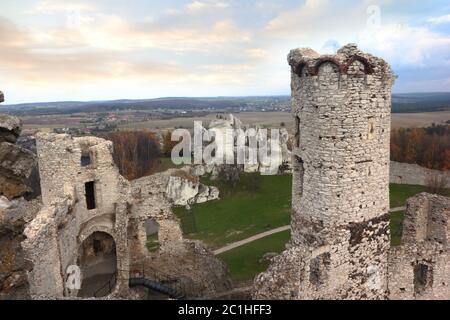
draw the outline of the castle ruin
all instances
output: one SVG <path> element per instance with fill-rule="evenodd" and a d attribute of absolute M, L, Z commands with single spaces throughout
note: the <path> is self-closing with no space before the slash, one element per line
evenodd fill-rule
<path fill-rule="evenodd" d="M 169 285 L 166 289 L 174 296 L 194 297 L 211 295 L 229 289 L 231 285 L 225 265 L 214 256 L 200 241 L 184 240 L 178 219 L 171 210 L 172 203 L 166 192 L 176 172 L 169 171 L 129 181 L 121 176 L 112 156 L 113 142 L 95 137 L 74 137 L 64 134 L 39 133 L 37 139 L 38 160 L 42 195 L 42 207 L 35 217 L 26 227 L 24 234 L 26 238 L 22 243 L 26 256 L 34 266 L 28 274 L 30 296 L 35 299 L 104 298 L 146 299 L 145 290 L 129 287 L 150 280 L 158 286 Z M 78 272 L 82 287 L 74 289 L 72 285 L 73 275 Z M 156 235 L 156 246 L 150 251 L 148 237 L 151 233 Z M 207 187 L 198 184 L 193 187 L 203 189 Z"/>
<path fill-rule="evenodd" d="M 387 267 L 390 242 L 389 231 L 389 157 L 391 90 L 395 77 L 387 63 L 383 60 L 362 52 L 354 45 L 346 45 L 334 55 L 321 55 L 310 49 L 298 49 L 290 52 L 288 59 L 292 72 L 292 113 L 296 123 L 296 145 L 293 154 L 293 184 L 291 229 L 292 235 L 292 247 L 282 255 L 283 262 L 272 266 L 267 273 L 260 275 L 256 281 L 256 298 L 318 299 L 350 299 L 354 298 L 381 299 L 387 295 Z M 283 280 L 277 273 L 289 272 L 293 278 Z M 281 285 L 280 290 L 270 290 L 271 285 Z M 280 281 L 287 281 L 284 286 Z"/>
<path fill-rule="evenodd" d="M 292 154 L 293 185 L 292 190 L 291 240 L 286 251 L 273 258 L 269 269 L 255 278 L 253 297 L 257 299 L 450 299 L 450 198 L 422 193 L 408 200 L 400 246 L 390 246 L 389 181 L 389 158 L 391 90 L 395 77 L 388 64 L 381 59 L 361 51 L 354 45 L 347 45 L 333 55 L 320 55 L 309 48 L 293 50 L 288 57 L 292 72 L 292 113 L 296 123 L 295 144 Z M 114 298 L 145 299 L 148 292 L 134 286 L 150 279 L 175 288 L 168 296 L 211 297 L 233 288 L 226 268 L 201 242 L 183 239 L 179 221 L 170 208 L 174 204 L 186 205 L 217 199 L 219 190 L 199 184 L 197 176 L 208 169 L 201 166 L 170 170 L 129 182 L 120 175 L 112 157 L 113 147 L 111 142 L 100 138 L 41 133 L 37 137 L 37 152 L 42 198 L 27 202 L 23 197 L 29 189 L 25 182 L 37 157 L 15 143 L 22 129 L 20 119 L 6 115 L 0 122 L 0 174 L 0 216 L 1 272 L 0 291 L 7 291 L 5 297 L 11 297 L 14 288 L 20 291 L 20 297 L 36 299 Z M 77 272 L 74 266 L 80 269 L 81 288 L 72 288 L 71 276 Z M 149 235 L 156 232 L 158 245 L 154 251 L 148 246 Z M 4 261 L 17 261 L 9 266 Z"/>
<path fill-rule="evenodd" d="M 391 248 L 389 255 L 388 280 L 390 293 L 388 298 L 398 300 L 409 300 L 413 299 L 428 300 L 450 300 L 450 198 L 422 193 L 407 200 L 407 206 L 400 246 Z"/>

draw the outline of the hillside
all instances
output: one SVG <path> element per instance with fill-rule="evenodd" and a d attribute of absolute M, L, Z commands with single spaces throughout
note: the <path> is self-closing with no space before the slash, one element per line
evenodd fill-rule
<path fill-rule="evenodd" d="M 238 111 L 244 109 L 252 110 L 256 111 L 265 109 L 266 111 L 283 109 L 287 111 L 286 108 L 289 104 L 290 96 L 268 96 L 266 97 L 192 97 L 174 97 L 151 99 L 132 100 L 128 99 L 121 100 L 101 101 L 87 101 L 89 102 L 75 101 L 49 102 L 8 105 L 4 105 L 9 113 L 20 115 L 70 114 L 84 112 L 104 112 L 122 110 L 168 110 L 172 109 L 185 110 L 207 110 Z M 394 94 L 392 98 L 392 113 L 398 113 L 429 112 L 450 110 L 450 93 L 406 93 L 402 94 Z"/>

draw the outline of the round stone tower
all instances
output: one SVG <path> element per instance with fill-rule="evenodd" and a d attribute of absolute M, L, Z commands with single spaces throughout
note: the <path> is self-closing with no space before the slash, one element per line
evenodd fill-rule
<path fill-rule="evenodd" d="M 387 291 L 387 261 L 390 244 L 389 225 L 389 162 L 391 90 L 395 77 L 387 63 L 383 60 L 362 52 L 353 44 L 342 47 L 335 55 L 321 55 L 310 49 L 297 49 L 290 52 L 288 59 L 292 72 L 292 112 L 296 126 L 296 144 L 293 154 L 293 186 L 291 231 L 292 235 L 291 246 L 266 273 L 256 280 L 256 297 L 275 298 L 264 294 L 266 283 L 258 289 L 258 282 L 276 283 L 280 287 L 266 290 L 284 292 L 279 298 L 310 299 L 368 299 L 385 298 Z M 276 273 L 283 273 L 290 275 L 282 279 Z"/>
<path fill-rule="evenodd" d="M 294 155 L 292 234 L 293 244 L 310 248 L 321 252 L 316 262 L 317 282 L 323 285 L 329 280 L 330 286 L 337 288 L 351 280 L 355 285 L 354 291 L 367 291 L 367 295 L 383 295 L 386 288 L 387 253 L 389 248 L 389 161 L 391 90 L 395 77 L 387 63 L 380 59 L 359 51 L 355 45 L 347 45 L 338 51 L 336 55 L 320 55 L 309 49 L 292 50 L 288 58 L 292 71 L 292 113 L 295 118 L 297 144 Z"/>

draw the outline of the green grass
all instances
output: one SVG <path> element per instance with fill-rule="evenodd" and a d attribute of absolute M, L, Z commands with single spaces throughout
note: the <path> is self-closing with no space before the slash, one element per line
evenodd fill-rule
<path fill-rule="evenodd" d="M 280 253 L 285 249 L 285 245 L 290 239 L 290 231 L 285 231 L 255 241 L 221 254 L 217 256 L 226 263 L 229 269 L 231 277 L 235 281 L 247 281 L 252 279 L 258 274 L 266 270 L 270 262 L 268 261 L 261 261 L 261 259 L 265 253 L 272 252 Z M 405 212 L 399 212 L 391 213 L 390 223 L 391 237 L 391 246 L 396 246 L 400 245 L 402 233 L 403 221 Z"/>
<path fill-rule="evenodd" d="M 257 174 L 242 174 L 239 182 L 236 186 L 214 181 L 202 181 L 210 185 L 214 184 L 219 187 L 221 199 L 201 204 L 193 205 L 190 212 L 183 207 L 174 208 L 174 212 L 181 220 L 183 231 L 186 237 L 202 240 L 215 248 L 243 239 L 267 230 L 286 225 L 290 223 L 291 193 L 291 176 L 287 175 L 273 176 L 261 176 Z"/>
<path fill-rule="evenodd" d="M 403 226 L 403 222 L 405 214 L 404 210 L 399 212 L 395 212 L 390 214 L 390 222 L 391 242 L 391 246 L 396 246 L 400 245 L 401 241 Z"/>
<path fill-rule="evenodd" d="M 175 207 L 174 211 L 180 219 L 185 237 L 202 240 L 214 248 L 218 248 L 230 243 L 244 239 L 267 230 L 290 224 L 291 198 L 291 186 L 292 180 L 291 175 L 263 176 L 257 174 L 242 174 L 239 182 L 235 185 L 221 181 L 212 181 L 207 178 L 202 178 L 202 182 L 208 185 L 216 185 L 220 191 L 220 199 L 206 203 L 193 205 L 190 211 L 183 207 Z M 390 184 L 390 204 L 391 208 L 404 206 L 406 199 L 426 190 L 425 186 Z"/>
<path fill-rule="evenodd" d="M 268 252 L 272 252 L 281 253 L 285 248 L 285 244 L 290 240 L 290 231 L 285 231 L 255 241 L 246 245 L 242 246 L 221 254 L 219 256 L 228 266 L 232 279 L 236 281 L 243 281 L 252 279 L 257 274 L 267 269 L 267 268 L 271 261 L 260 261 L 264 254 Z"/>
<path fill-rule="evenodd" d="M 172 168 L 180 168 L 184 166 L 182 165 L 177 165 L 173 163 L 170 157 L 162 157 L 158 160 L 160 160 L 160 166 L 159 171 L 162 172 Z"/>
<path fill-rule="evenodd" d="M 149 252 L 154 252 L 158 250 L 159 248 L 158 233 L 156 233 L 147 236 L 147 242 L 146 244 Z"/>
<path fill-rule="evenodd" d="M 413 185 L 395 184 L 390 184 L 390 207 L 393 208 L 404 206 L 407 199 L 419 193 L 424 192 L 428 189 L 424 186 Z"/>

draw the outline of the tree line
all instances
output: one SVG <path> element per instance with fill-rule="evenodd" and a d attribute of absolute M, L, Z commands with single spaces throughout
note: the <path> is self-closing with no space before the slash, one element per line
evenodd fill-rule
<path fill-rule="evenodd" d="M 406 128 L 394 129 L 391 132 L 391 142 L 390 146 L 391 154 L 391 160 L 406 163 L 414 163 L 427 168 L 441 170 L 450 170 L 450 125 L 432 125 L 431 127 L 423 128 L 418 128 L 404 129 Z"/>
<path fill-rule="evenodd" d="M 114 145 L 114 151 L 113 156 L 121 174 L 129 180 L 133 180 L 145 176 L 153 174 L 161 170 L 161 157 L 170 158 L 171 150 L 177 142 L 171 140 L 171 131 L 163 133 L 161 139 L 154 133 L 149 131 L 113 131 L 102 135 L 102 137 L 112 141 Z M 441 170 L 450 170 L 450 125 L 434 125 L 428 128 L 394 129 L 391 132 L 391 160 L 406 163 L 414 163 L 427 168 Z"/>
<path fill-rule="evenodd" d="M 158 171 L 160 164 L 161 150 L 159 140 L 155 133 L 147 131 L 114 131 L 102 135 L 103 138 L 110 140 L 113 142 L 114 149 L 113 156 L 115 162 L 119 169 L 120 174 L 129 180 L 133 180 L 145 176 L 150 175 Z"/>

